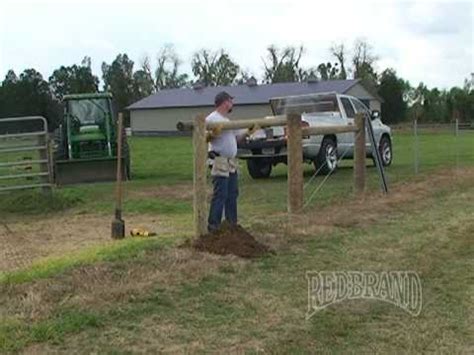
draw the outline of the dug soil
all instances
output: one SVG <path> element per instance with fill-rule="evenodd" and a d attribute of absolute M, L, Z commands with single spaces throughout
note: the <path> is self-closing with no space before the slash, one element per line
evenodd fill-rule
<path fill-rule="evenodd" d="M 267 246 L 259 242 L 243 228 L 239 225 L 232 225 L 225 223 L 218 230 L 201 236 L 192 242 L 192 247 L 198 250 L 216 254 L 225 255 L 232 254 L 244 258 L 253 258 L 262 256 L 270 251 Z"/>

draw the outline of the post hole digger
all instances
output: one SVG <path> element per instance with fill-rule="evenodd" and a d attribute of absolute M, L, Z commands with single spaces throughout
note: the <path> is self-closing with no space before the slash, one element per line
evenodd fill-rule
<path fill-rule="evenodd" d="M 122 152 L 122 135 L 118 133 L 117 138 L 117 169 L 116 192 L 116 196 L 115 217 L 112 223 L 111 235 L 113 239 L 121 239 L 125 237 L 125 223 L 122 217 Z M 123 125 L 123 116 L 120 112 L 118 119 L 118 131 L 122 133 Z"/>
<path fill-rule="evenodd" d="M 114 218 L 112 222 L 111 231 L 111 237 L 114 239 L 121 239 L 125 237 L 125 223 L 122 217 L 123 190 L 122 187 L 122 151 L 123 137 L 120 133 L 117 136 L 117 160 L 116 183 L 116 195 L 115 214 Z M 133 228 L 130 232 L 131 236 L 138 237 L 145 237 L 154 236 L 157 234 L 142 228 Z M 118 132 L 122 132 L 123 128 L 123 115 L 120 113 L 118 117 Z"/>

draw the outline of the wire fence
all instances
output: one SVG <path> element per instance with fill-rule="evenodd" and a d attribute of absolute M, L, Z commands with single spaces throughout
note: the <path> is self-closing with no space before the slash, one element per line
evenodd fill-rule
<path fill-rule="evenodd" d="M 411 125 L 403 127 L 394 128 L 394 166 L 398 170 L 397 174 L 406 176 L 423 174 L 437 169 L 441 169 L 451 171 L 455 173 L 460 169 L 466 167 L 474 166 L 474 125 L 463 123 L 456 121 L 450 123 L 440 124 L 421 123 L 414 121 Z"/>
<path fill-rule="evenodd" d="M 393 160 L 391 165 L 385 168 L 388 181 L 389 189 L 397 184 L 407 182 L 417 178 L 441 173 L 454 176 L 461 174 L 464 168 L 474 167 L 474 126 L 470 124 L 455 122 L 440 124 L 413 122 L 400 126 L 392 126 L 392 142 Z M 305 164 L 304 169 L 305 184 L 304 189 L 304 211 L 316 210 L 331 204 L 334 200 L 353 195 L 353 159 L 344 159 L 344 151 L 339 157 L 337 170 L 329 175 L 321 175 L 311 164 Z M 258 212 L 260 207 L 277 212 L 275 218 L 280 218 L 278 212 L 283 212 L 287 197 L 286 192 L 286 181 L 287 167 L 281 164 L 274 168 L 272 175 L 269 179 L 255 180 L 248 176 L 243 165 L 241 189 L 243 200 L 247 200 L 251 208 L 244 212 L 245 217 L 250 221 L 261 218 Z M 380 188 L 380 182 L 374 162 L 369 157 L 366 162 L 368 193 L 378 192 Z M 265 219 L 271 218 L 269 214 Z"/>

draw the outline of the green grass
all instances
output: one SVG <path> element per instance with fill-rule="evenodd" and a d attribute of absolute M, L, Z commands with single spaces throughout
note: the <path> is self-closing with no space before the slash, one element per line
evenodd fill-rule
<path fill-rule="evenodd" d="M 27 214 L 31 215 L 40 214 L 44 214 L 58 212 L 71 208 L 80 204 L 83 202 L 80 196 L 64 192 L 53 191 L 52 193 L 46 193 L 36 190 L 25 190 L 21 191 L 13 191 L 7 194 L 1 195 L 0 212 L 12 214 Z"/>
<path fill-rule="evenodd" d="M 183 240 L 182 236 L 151 239 L 129 239 L 107 246 L 92 248 L 59 258 L 42 260 L 27 269 L 0 275 L 0 352 L 19 352 L 36 343 L 41 352 L 113 353 L 170 351 L 175 352 L 243 351 L 292 352 L 399 352 L 466 351 L 471 331 L 473 279 L 466 270 L 473 270 L 472 236 L 474 232 L 472 201 L 474 190 L 470 185 L 456 185 L 444 190 L 434 185 L 432 195 L 381 210 L 373 223 L 365 226 L 337 227 L 328 234 L 285 236 L 272 214 L 286 210 L 286 166 L 279 165 L 268 180 L 253 181 L 243 168 L 240 180 L 240 216 L 242 223 L 257 232 L 274 234 L 281 244 L 277 253 L 252 262 L 185 254 L 184 260 L 173 246 Z M 131 143 L 133 180 L 126 183 L 125 214 L 165 215 L 171 224 L 192 230 L 192 200 L 175 197 L 142 193 L 163 187 L 190 188 L 192 181 L 192 148 L 190 138 L 132 138 Z M 422 279 L 425 305 L 421 316 L 413 318 L 391 305 L 368 301 L 351 301 L 329 308 L 305 322 L 306 286 L 305 274 L 306 270 L 413 270 L 419 272 Z M 456 139 L 450 132 L 424 133 L 420 137 L 420 176 L 414 176 L 413 157 L 413 137 L 405 133 L 394 133 L 394 164 L 386 170 L 390 184 L 424 179 L 441 168 L 447 168 L 456 174 L 456 167 L 474 166 L 474 134 L 464 133 Z M 1 195 L 0 212 L 8 218 L 21 219 L 27 215 L 53 214 L 68 209 L 72 213 L 110 213 L 113 208 L 114 186 L 111 182 L 60 188 L 48 199 L 36 192 Z M 75 294 L 88 284 L 87 277 L 71 289 L 61 290 L 72 282 L 75 270 L 84 270 L 85 275 L 96 275 L 95 267 L 106 267 L 108 273 L 101 275 L 120 296 L 114 303 L 97 306 L 73 302 Z M 351 199 L 353 173 L 350 160 L 330 178 L 308 207 L 308 211 Z M 48 292 L 60 297 L 42 317 L 29 319 L 19 299 L 41 287 L 43 281 L 48 285 L 42 296 L 47 304 Z M 378 191 L 378 177 L 374 168 L 369 168 L 369 190 Z M 306 199 L 323 177 L 318 177 L 305 191 Z M 312 167 L 305 166 L 305 181 L 312 177 Z M 93 297 L 102 298 L 89 289 Z M 137 288 L 127 289 L 135 282 Z"/>
<path fill-rule="evenodd" d="M 74 254 L 74 256 L 69 255 L 59 258 L 43 259 L 23 270 L 4 273 L 0 272 L 0 285 L 12 285 L 31 281 L 49 277 L 59 274 L 78 266 L 103 261 L 112 261 L 132 258 L 150 249 L 160 248 L 172 242 L 170 240 L 161 238 L 160 240 L 151 238 L 147 239 L 126 239 L 117 241 L 114 245 L 101 246 L 85 249 Z"/>
<path fill-rule="evenodd" d="M 135 137 L 130 140 L 132 155 L 132 168 L 133 180 L 125 184 L 125 190 L 131 196 L 126 198 L 124 208 L 127 213 L 157 213 L 161 214 L 190 213 L 192 208 L 191 201 L 187 201 L 143 195 L 134 196 L 132 192 L 144 189 L 158 189 L 162 186 L 181 186 L 186 183 L 190 188 L 192 181 L 192 145 L 190 137 L 167 137 L 163 138 L 151 137 L 139 138 Z M 33 193 L 34 198 L 24 198 L 18 202 L 10 203 L 17 198 L 14 193 L 10 198 L 0 199 L 0 211 L 19 213 L 23 212 L 40 214 L 73 207 L 82 212 L 110 213 L 113 209 L 114 201 L 114 183 L 99 183 L 59 188 L 54 195 L 54 201 L 42 200 L 39 194 Z M 451 132 L 441 131 L 437 133 L 421 131 L 419 139 L 419 173 L 428 173 L 441 167 L 453 169 L 457 166 L 472 166 L 474 162 L 474 134 L 470 132 L 462 132 L 458 138 Z M 250 178 L 246 170 L 245 162 L 241 162 L 242 170 L 240 185 L 242 210 L 252 215 L 261 210 L 276 211 L 285 211 L 286 198 L 286 166 L 280 164 L 275 168 L 270 179 L 263 181 L 256 181 Z M 386 170 L 390 184 L 414 178 L 414 139 L 412 134 L 404 132 L 395 132 L 393 145 L 394 149 L 394 161 L 392 166 Z M 334 200 L 352 193 L 352 161 L 344 161 L 337 173 L 326 182 L 325 186 L 312 201 L 312 205 L 324 205 Z M 370 161 L 368 161 L 369 171 L 369 189 L 378 189 L 378 176 Z M 305 190 L 306 198 L 325 177 L 318 177 Z M 305 181 L 310 180 L 314 167 L 305 164 Z"/>
<path fill-rule="evenodd" d="M 192 181 L 192 145 L 190 137 L 168 138 L 145 137 L 139 138 L 131 138 L 132 166 L 133 176 L 137 185 L 153 183 L 159 185 L 175 184 L 181 182 L 185 182 Z"/>
<path fill-rule="evenodd" d="M 467 271 L 472 267 L 472 251 L 467 250 L 474 227 L 471 204 L 474 187 L 465 185 L 435 191 L 423 200 L 391 207 L 389 216 L 370 226 L 363 227 L 337 228 L 331 235 L 305 236 L 292 236 L 288 248 L 253 262 L 243 263 L 224 258 L 218 261 L 218 267 L 211 270 L 195 270 L 202 275 L 196 278 L 189 274 L 176 274 L 176 262 L 160 260 L 160 249 L 149 249 L 148 253 L 125 253 L 108 261 L 110 270 L 117 270 L 117 284 L 121 282 L 120 273 L 148 267 L 179 279 L 173 284 L 157 282 L 127 297 L 127 290 L 119 302 L 95 309 L 79 305 L 71 306 L 67 301 L 54 307 L 49 316 L 32 323 L 21 320 L 10 320 L 0 327 L 0 351 L 19 351 L 34 343 L 43 343 L 43 352 L 147 352 L 167 351 L 180 352 L 238 351 L 295 352 L 301 353 L 326 351 L 335 352 L 431 352 L 435 351 L 464 352 L 469 348 L 472 277 Z M 419 317 L 413 317 L 392 305 L 374 301 L 347 301 L 330 307 L 305 321 L 307 295 L 306 270 L 412 270 L 419 273 L 422 281 L 424 307 Z M 54 288 L 69 282 L 67 273 L 59 278 L 52 278 L 49 284 Z M 443 224 L 435 226 L 431 221 L 443 219 Z"/>
<path fill-rule="evenodd" d="M 53 344 L 58 344 L 62 343 L 65 335 L 81 331 L 92 327 L 96 328 L 101 325 L 101 320 L 97 315 L 81 311 L 63 311 L 51 319 L 33 324 L 29 324 L 13 322 L 5 322 L 0 325 L 0 348 L 2 352 L 8 352 L 17 351 L 22 348 L 31 343 L 49 342 Z"/>

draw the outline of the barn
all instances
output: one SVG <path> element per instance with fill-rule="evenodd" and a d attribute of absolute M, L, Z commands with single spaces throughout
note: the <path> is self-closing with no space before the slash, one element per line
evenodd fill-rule
<path fill-rule="evenodd" d="M 285 96 L 327 92 L 333 92 L 355 96 L 367 105 L 371 110 L 380 110 L 382 99 L 370 90 L 359 80 L 338 80 L 264 84 L 258 85 L 255 79 L 251 78 L 247 83 L 241 85 L 204 87 L 200 85 L 195 85 L 191 88 L 185 88 L 162 90 L 129 106 L 130 116 L 130 123 L 132 135 L 141 136 L 149 136 L 154 135 L 161 136 L 181 134 L 176 129 L 177 122 L 190 120 L 199 113 L 210 113 L 213 109 L 214 96 L 221 91 L 226 91 L 234 97 L 234 109 L 230 117 L 239 119 L 261 117 L 267 116 L 272 114 L 269 104 L 270 98 Z"/>

